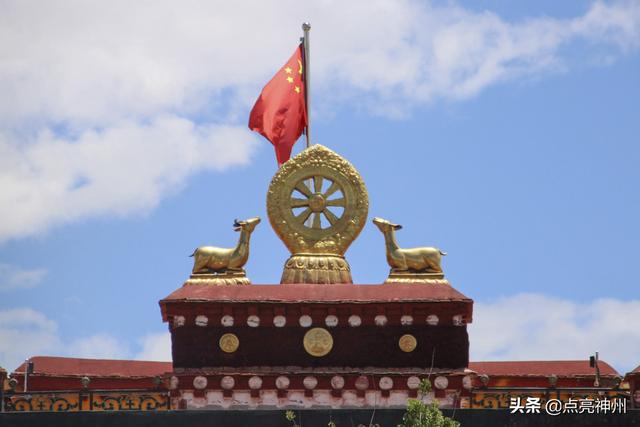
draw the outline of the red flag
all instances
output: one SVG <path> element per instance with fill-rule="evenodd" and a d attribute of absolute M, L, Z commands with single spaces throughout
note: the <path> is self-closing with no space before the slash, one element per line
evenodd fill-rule
<path fill-rule="evenodd" d="M 305 99 L 305 91 L 303 75 L 303 46 L 301 43 L 287 62 L 276 74 L 263 89 L 250 114 L 249 123 L 249 128 L 259 133 L 269 140 L 274 146 L 278 163 L 280 165 L 288 160 L 293 146 L 302 133 L 307 124 L 307 117 Z"/>

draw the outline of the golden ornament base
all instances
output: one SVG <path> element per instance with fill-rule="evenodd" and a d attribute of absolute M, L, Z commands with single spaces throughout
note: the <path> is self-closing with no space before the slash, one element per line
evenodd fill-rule
<path fill-rule="evenodd" d="M 391 270 L 391 271 L 385 283 L 390 284 L 420 284 L 443 285 L 451 285 L 444 277 L 444 273 L 423 273 L 407 271 L 397 271 Z"/>
<path fill-rule="evenodd" d="M 286 261 L 280 284 L 353 284 L 349 266 L 344 257 L 330 254 L 297 254 L 292 256 Z"/>
<path fill-rule="evenodd" d="M 188 280 L 183 285 L 211 285 L 215 286 L 230 285 L 250 285 L 251 283 L 244 269 L 240 270 L 220 272 L 221 273 L 200 273 L 192 274 Z"/>

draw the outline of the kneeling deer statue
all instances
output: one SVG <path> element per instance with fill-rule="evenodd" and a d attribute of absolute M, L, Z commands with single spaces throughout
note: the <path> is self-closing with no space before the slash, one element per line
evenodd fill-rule
<path fill-rule="evenodd" d="M 234 220 L 234 231 L 240 231 L 239 241 L 235 248 L 221 248 L 210 246 L 205 246 L 197 248 L 190 256 L 194 258 L 194 265 L 192 271 L 194 274 L 201 273 L 220 273 L 230 271 L 242 271 L 242 267 L 246 264 L 249 256 L 249 248 L 250 236 L 256 226 L 260 221 L 259 216 L 242 221 Z"/>
<path fill-rule="evenodd" d="M 395 236 L 395 231 L 401 229 L 402 225 L 394 224 L 381 218 L 374 218 L 373 222 L 383 234 L 385 239 L 387 262 L 391 267 L 393 272 L 398 272 L 409 271 L 419 273 L 442 273 L 441 263 L 441 257 L 447 254 L 436 247 L 422 247 L 406 249 L 399 248 Z"/>

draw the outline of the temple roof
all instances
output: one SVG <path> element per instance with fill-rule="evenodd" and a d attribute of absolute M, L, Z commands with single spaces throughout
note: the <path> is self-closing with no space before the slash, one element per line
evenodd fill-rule
<path fill-rule="evenodd" d="M 239 285 L 225 286 L 190 285 L 184 286 L 176 290 L 160 302 L 179 301 L 261 302 L 295 303 L 300 302 L 320 303 L 333 302 L 350 302 L 355 303 L 425 301 L 433 302 L 456 301 L 472 302 L 472 300 L 448 285 L 385 284 L 379 285 L 320 285 L 303 284 L 299 285 L 255 285 L 243 286 Z"/>
<path fill-rule="evenodd" d="M 628 380 L 633 377 L 634 378 L 639 378 L 640 376 L 640 365 L 633 370 L 625 375 L 625 380 Z"/>
<path fill-rule="evenodd" d="M 34 374 L 38 375 L 57 376 L 82 376 L 86 375 L 92 377 L 122 377 L 126 378 L 145 377 L 152 377 L 173 371 L 172 362 L 141 361 L 131 360 L 91 359 L 76 358 L 43 356 L 34 356 L 29 359 L 34 365 Z M 14 373 L 23 373 L 26 368 L 26 361 L 16 369 Z"/>
<path fill-rule="evenodd" d="M 388 284 L 370 285 L 336 284 L 297 284 L 275 285 L 244 285 L 214 286 L 208 285 L 184 285 L 159 302 L 166 321 L 166 314 L 165 307 L 167 303 L 180 302 L 262 303 L 286 303 L 290 304 L 301 303 L 333 303 L 337 302 L 359 304 L 375 303 L 442 302 L 459 302 L 471 304 L 473 301 L 449 285 Z"/>
<path fill-rule="evenodd" d="M 554 374 L 560 377 L 589 376 L 595 376 L 595 368 L 590 366 L 589 360 L 563 360 L 561 361 L 502 361 L 470 362 L 468 368 L 480 374 L 485 374 L 491 376 L 546 376 Z M 601 376 L 619 376 L 618 372 L 606 362 L 599 360 L 598 364 Z"/>
<path fill-rule="evenodd" d="M 472 300 L 448 285 L 385 284 L 373 285 L 363 285 L 341 284 L 325 285 L 303 284 L 271 285 L 246 285 L 213 286 L 207 285 L 189 285 L 181 287 L 160 302 L 182 300 L 180 301 L 267 302 L 294 303 L 299 302 L 341 302 L 345 301 L 359 303 L 377 302 L 440 301 L 461 301 L 470 302 Z"/>
<path fill-rule="evenodd" d="M 30 357 L 30 361 L 34 362 L 34 374 L 54 376 L 81 376 L 85 375 L 93 377 L 123 377 L 127 378 L 144 377 L 151 377 L 173 371 L 172 362 L 141 361 L 133 360 L 89 359 L 76 358 L 41 356 Z M 595 375 L 595 369 L 589 366 L 589 360 L 564 360 L 562 361 L 492 361 L 470 362 L 469 369 L 480 374 L 486 374 L 490 376 L 546 376 L 554 374 L 560 377 L 591 376 Z M 602 376 L 618 376 L 618 372 L 606 362 L 599 360 L 600 372 Z M 26 363 L 22 363 L 14 372 L 19 373 L 24 372 Z M 640 373 L 640 366 L 638 366 L 632 373 Z"/>

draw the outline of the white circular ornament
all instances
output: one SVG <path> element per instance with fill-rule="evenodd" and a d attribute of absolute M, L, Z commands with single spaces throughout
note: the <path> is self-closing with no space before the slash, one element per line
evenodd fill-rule
<path fill-rule="evenodd" d="M 467 389 L 468 390 L 473 388 L 473 382 L 471 377 L 467 375 L 463 377 L 462 382 L 463 388 Z"/>
<path fill-rule="evenodd" d="M 338 324 L 338 317 L 334 315 L 327 315 L 325 319 L 325 323 L 327 327 L 336 327 Z"/>
<path fill-rule="evenodd" d="M 317 378 L 312 376 L 309 376 L 304 378 L 303 383 L 304 387 L 308 390 L 312 390 L 313 389 L 317 386 L 318 382 Z"/>
<path fill-rule="evenodd" d="M 388 390 L 392 389 L 393 385 L 393 381 L 392 378 L 388 377 L 384 377 L 380 378 L 379 385 L 380 389 L 383 390 Z"/>
<path fill-rule="evenodd" d="M 369 386 L 369 379 L 365 376 L 361 376 L 356 379 L 355 384 L 356 389 L 360 390 L 361 391 L 366 390 Z"/>
<path fill-rule="evenodd" d="M 415 376 L 412 376 L 407 379 L 407 387 L 412 390 L 416 390 L 419 388 L 421 381 L 419 377 Z"/>
<path fill-rule="evenodd" d="M 400 320 L 401 325 L 406 326 L 412 325 L 413 323 L 413 317 L 409 315 L 403 315 Z"/>
<path fill-rule="evenodd" d="M 233 377 L 229 376 L 225 376 L 221 379 L 220 384 L 223 389 L 228 390 L 232 389 L 235 385 L 235 381 Z"/>
<path fill-rule="evenodd" d="M 284 327 L 286 324 L 286 317 L 281 315 L 277 315 L 273 318 L 273 322 L 274 326 L 279 327 Z"/>
<path fill-rule="evenodd" d="M 208 322 L 208 320 L 207 316 L 203 315 L 198 315 L 195 320 L 195 324 L 202 327 L 207 326 Z"/>
<path fill-rule="evenodd" d="M 299 317 L 299 325 L 305 328 L 310 327 L 312 323 L 312 318 L 308 315 L 303 315 Z"/>
<path fill-rule="evenodd" d="M 201 390 L 207 387 L 207 378 L 203 376 L 196 376 L 193 381 L 193 385 L 196 389 Z"/>
<path fill-rule="evenodd" d="M 260 318 L 256 315 L 250 315 L 247 319 L 247 325 L 250 327 L 258 327 L 260 324 Z"/>
<path fill-rule="evenodd" d="M 181 327 L 185 325 L 185 317 L 181 315 L 177 315 L 179 316 L 175 316 L 173 320 L 174 327 Z"/>
<path fill-rule="evenodd" d="M 442 376 L 439 376 L 435 378 L 434 383 L 435 387 L 442 390 L 442 389 L 446 389 L 448 385 L 448 380 L 446 377 Z"/>
<path fill-rule="evenodd" d="M 438 316 L 434 315 L 429 315 L 426 320 L 427 324 L 433 326 L 437 325 L 439 323 L 439 319 Z"/>
<path fill-rule="evenodd" d="M 374 322 L 376 326 L 384 326 L 387 324 L 388 320 L 386 316 L 384 315 L 378 315 L 374 318 Z"/>
<path fill-rule="evenodd" d="M 179 380 L 178 377 L 174 376 L 173 375 L 170 379 L 169 384 L 169 389 L 173 390 L 177 389 L 179 384 Z"/>
<path fill-rule="evenodd" d="M 361 325 L 362 321 L 360 316 L 356 315 L 352 315 L 348 318 L 348 322 L 351 327 L 357 327 Z"/>
<path fill-rule="evenodd" d="M 289 378 L 284 376 L 279 376 L 281 377 L 276 378 L 276 386 L 279 390 L 283 390 L 288 388 L 290 384 L 290 382 Z"/>
<path fill-rule="evenodd" d="M 262 380 L 259 376 L 254 376 L 250 378 L 248 382 L 250 389 L 255 390 L 260 389 L 262 386 L 263 381 Z"/>
<path fill-rule="evenodd" d="M 226 315 L 221 318 L 221 325 L 225 327 L 230 327 L 234 325 L 234 319 L 233 317 L 229 315 Z"/>
<path fill-rule="evenodd" d="M 331 378 L 331 384 L 332 388 L 338 390 L 343 388 L 345 384 L 345 380 L 344 377 L 340 376 L 335 376 Z"/>

